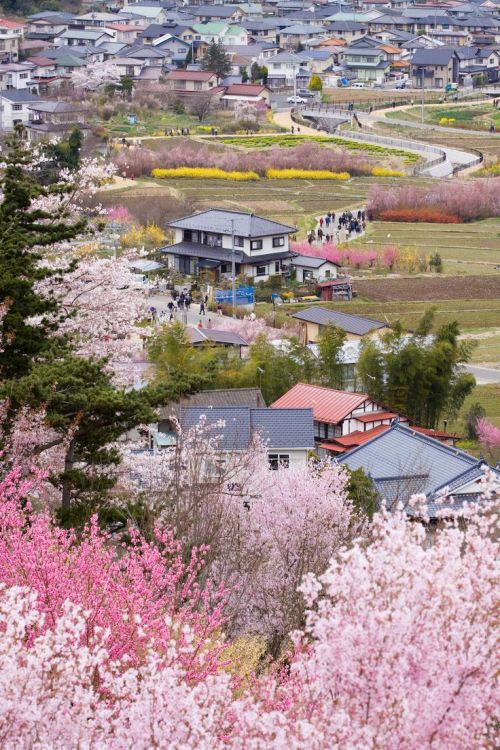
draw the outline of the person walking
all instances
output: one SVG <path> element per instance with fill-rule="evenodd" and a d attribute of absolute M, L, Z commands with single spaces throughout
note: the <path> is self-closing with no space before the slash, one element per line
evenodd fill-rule
<path fill-rule="evenodd" d="M 222 306 L 219 302 L 217 305 L 217 315 L 221 317 L 222 317 Z"/>
<path fill-rule="evenodd" d="M 206 312 L 205 311 L 205 303 L 203 299 L 200 304 L 200 315 L 201 315 L 205 316 Z"/>
<path fill-rule="evenodd" d="M 321 216 L 319 220 L 320 228 L 324 227 L 323 226 L 324 220 L 322 216 Z"/>

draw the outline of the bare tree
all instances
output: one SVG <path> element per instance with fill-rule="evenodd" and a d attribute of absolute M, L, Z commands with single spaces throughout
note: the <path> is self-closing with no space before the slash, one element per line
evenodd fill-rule
<path fill-rule="evenodd" d="M 203 92 L 195 95 L 189 104 L 189 113 L 198 118 L 199 122 L 203 122 L 203 121 L 213 109 L 213 98 L 211 94 Z"/>

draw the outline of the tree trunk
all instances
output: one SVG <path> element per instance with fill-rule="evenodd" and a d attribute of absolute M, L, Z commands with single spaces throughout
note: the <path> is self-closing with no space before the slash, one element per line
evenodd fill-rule
<path fill-rule="evenodd" d="M 68 475 L 73 468 L 74 458 L 74 440 L 71 440 L 68 447 L 65 457 L 64 468 L 64 475 L 62 486 L 62 508 L 69 509 L 71 505 L 71 487 Z"/>

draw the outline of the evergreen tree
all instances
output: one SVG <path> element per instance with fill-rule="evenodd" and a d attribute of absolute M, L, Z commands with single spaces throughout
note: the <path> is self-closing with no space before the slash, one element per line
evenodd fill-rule
<path fill-rule="evenodd" d="M 321 92 L 323 87 L 323 85 L 322 80 L 320 76 L 316 74 L 313 74 L 310 79 L 309 83 L 308 88 L 311 91 L 316 91 Z"/>
<path fill-rule="evenodd" d="M 344 380 L 342 356 L 342 348 L 346 339 L 346 331 L 330 324 L 322 328 L 318 343 L 319 355 L 319 377 L 323 385 L 334 388 L 342 389 Z"/>
<path fill-rule="evenodd" d="M 42 186 L 37 179 L 37 172 L 31 152 L 27 149 L 22 137 L 22 132 L 19 128 L 7 143 L 8 150 L 3 158 L 4 169 L 0 182 L 3 199 L 0 205 L 0 304 L 3 310 L 3 316 L 0 323 L 0 333 L 2 344 L 0 355 L 0 376 L 5 379 L 20 377 L 28 372 L 34 359 L 39 359 L 48 350 L 53 350 L 55 324 L 47 317 L 56 311 L 55 302 L 37 293 L 35 286 L 36 282 L 59 272 L 41 268 L 42 248 L 58 242 L 75 238 L 85 228 L 85 219 L 72 220 L 64 215 L 64 210 L 57 214 L 40 209 L 30 209 L 32 201 L 62 190 L 61 186 Z"/>
<path fill-rule="evenodd" d="M 48 443 L 39 447 L 39 453 L 55 446 L 63 446 L 65 453 L 64 470 L 53 478 L 53 483 L 61 488 L 63 505 L 67 510 L 75 500 L 92 506 L 103 499 L 115 480 L 112 469 L 119 461 L 119 452 L 112 445 L 127 429 L 154 420 L 153 406 L 165 400 L 171 400 L 193 389 L 198 382 L 195 378 L 181 377 L 167 389 L 145 388 L 140 391 L 125 391 L 114 386 L 105 361 L 73 355 L 70 338 L 58 334 L 57 325 L 64 318 L 55 298 L 48 299 L 36 291 L 36 283 L 50 274 L 61 274 L 60 270 L 48 271 L 40 267 L 44 248 L 58 241 L 72 239 L 85 228 L 85 220 L 72 220 L 63 209 L 54 213 L 30 206 L 33 200 L 47 196 L 54 191 L 71 190 L 72 186 L 63 187 L 59 184 L 43 187 L 37 181 L 33 156 L 25 146 L 18 131 L 10 143 L 10 149 L 4 158 L 5 169 L 1 182 L 3 200 L 0 206 L 0 302 L 4 313 L 1 323 L 2 347 L 0 351 L 0 399 L 8 401 L 9 409 L 3 429 L 6 433 L 22 407 L 45 411 L 45 425 L 51 437 Z"/>
<path fill-rule="evenodd" d="M 231 71 L 231 63 L 229 55 L 225 51 L 221 42 L 212 41 L 207 48 L 202 59 L 202 69 L 214 72 L 219 80 L 228 75 Z"/>

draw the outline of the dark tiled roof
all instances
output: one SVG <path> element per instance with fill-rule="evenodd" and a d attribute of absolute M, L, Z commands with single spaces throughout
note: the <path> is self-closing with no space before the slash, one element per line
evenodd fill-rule
<path fill-rule="evenodd" d="M 27 90 L 16 90 L 4 90 L 0 91 L 0 97 L 5 99 L 14 103 L 22 103 L 39 102 L 40 98 L 36 95 L 31 93 Z"/>
<path fill-rule="evenodd" d="M 456 54 L 455 50 L 450 48 L 442 48 L 429 49 L 417 49 L 411 60 L 412 65 L 447 65 L 449 62 Z"/>
<path fill-rule="evenodd" d="M 236 235 L 247 237 L 260 237 L 269 235 L 295 232 L 296 228 L 266 219 L 250 213 L 220 209 L 210 209 L 205 211 L 170 222 L 169 226 L 176 228 L 199 230 L 227 234 L 231 234 L 231 221 L 234 221 L 234 231 Z"/>
<path fill-rule="evenodd" d="M 358 335 L 363 335 L 375 329 L 379 329 L 387 326 L 387 324 L 380 321 L 347 313 L 340 312 L 320 307 L 312 307 L 294 314 L 293 313 L 292 317 L 299 320 L 324 325 L 330 324 L 341 328 L 350 333 Z"/>
<path fill-rule="evenodd" d="M 227 407 L 189 407 L 181 407 L 180 418 L 181 426 L 186 430 L 199 424 L 201 418 L 205 417 L 205 424 L 212 426 L 211 435 L 218 438 L 222 450 L 243 450 L 249 447 L 253 436 L 260 435 L 265 443 L 268 450 L 297 449 L 313 449 L 314 443 L 312 409 L 294 409 L 272 410 L 267 408 Z"/>
<path fill-rule="evenodd" d="M 232 257 L 231 249 L 226 248 L 216 247 L 185 241 L 176 244 L 163 247 L 160 252 L 166 254 L 170 254 L 224 261 L 230 261 Z M 247 259 L 247 256 L 242 252 L 235 250 L 234 254 L 236 262 L 240 263 Z"/>
<path fill-rule="evenodd" d="M 382 499 L 386 499 L 389 505 L 399 501 L 406 503 L 412 494 L 419 493 L 425 494 L 429 502 L 427 510 L 430 517 L 436 517 L 437 511 L 451 505 L 449 499 L 443 503 L 438 502 L 440 492 L 447 487 L 452 492 L 479 478 L 483 474 L 484 462 L 462 451 L 400 424 L 396 424 L 364 444 L 345 454 L 340 461 L 353 470 L 361 468 L 370 476 Z M 407 512 L 417 515 L 418 511 L 408 508 Z"/>
<path fill-rule="evenodd" d="M 236 333 L 230 331 L 213 329 L 214 328 L 193 328 L 187 327 L 186 331 L 193 345 L 200 344 L 208 341 L 218 344 L 240 346 L 249 346 L 248 342 Z"/>

